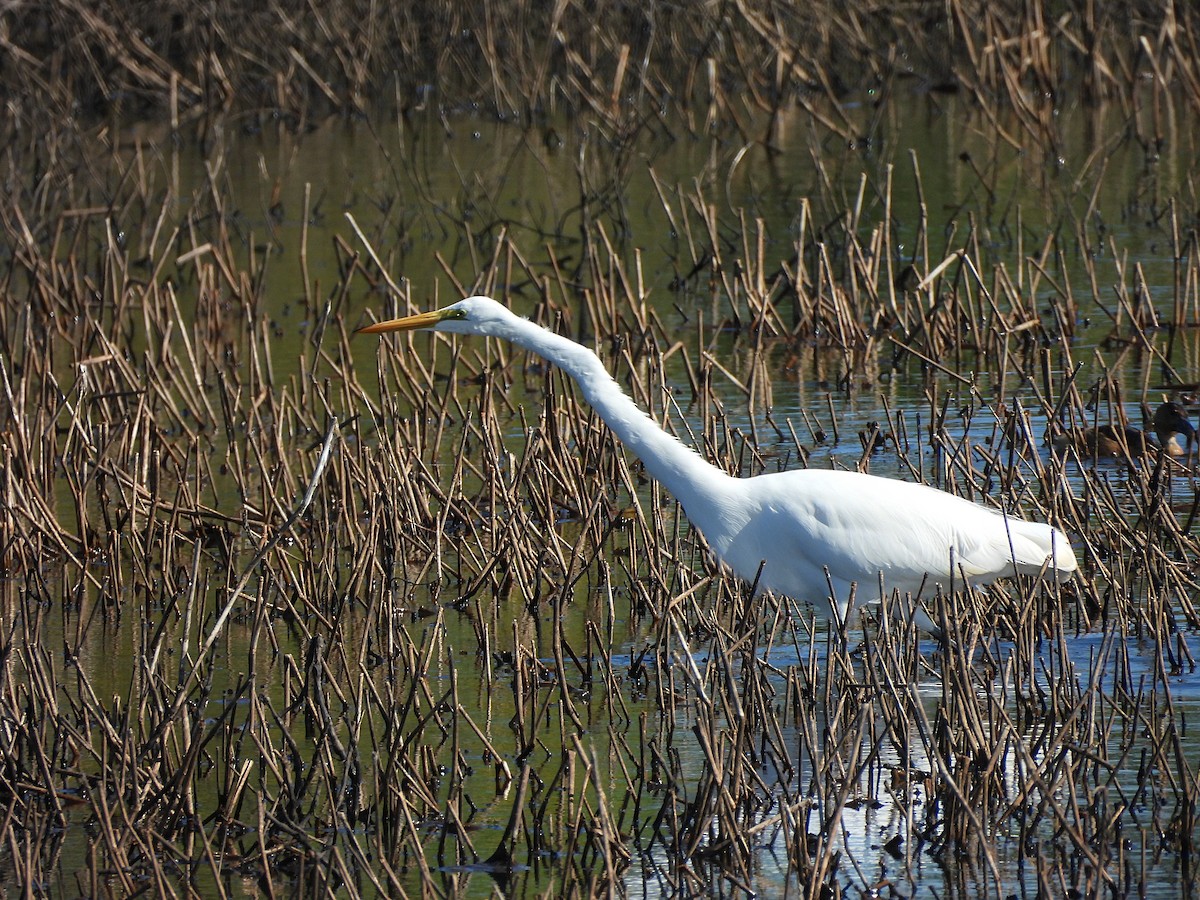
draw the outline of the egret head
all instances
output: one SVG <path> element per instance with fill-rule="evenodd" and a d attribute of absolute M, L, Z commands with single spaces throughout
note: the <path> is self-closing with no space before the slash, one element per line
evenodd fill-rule
<path fill-rule="evenodd" d="M 450 333 L 501 336 L 507 336 L 505 332 L 517 317 L 503 305 L 486 296 L 473 296 L 440 309 L 380 322 L 358 329 L 357 333 L 373 334 L 396 331 L 431 330 Z"/>

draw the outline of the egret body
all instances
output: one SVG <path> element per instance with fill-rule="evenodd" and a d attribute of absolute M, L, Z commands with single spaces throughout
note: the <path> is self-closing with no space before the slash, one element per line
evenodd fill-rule
<path fill-rule="evenodd" d="M 782 595 L 811 603 L 821 613 L 845 622 L 853 596 L 860 602 L 878 598 L 881 577 L 884 590 L 931 595 L 936 585 L 961 587 L 964 578 L 979 585 L 1016 572 L 1066 577 L 1078 567 L 1068 539 L 1051 525 L 1021 520 L 929 486 L 849 471 L 801 469 L 742 478 L 728 475 L 662 429 L 625 394 L 592 351 L 520 317 L 492 299 L 476 295 L 442 309 L 367 326 L 359 331 L 371 333 L 423 329 L 509 340 L 559 367 L 576 382 L 584 397 L 628 449 L 641 459 L 648 473 L 671 492 L 719 560 L 741 578 Z"/>

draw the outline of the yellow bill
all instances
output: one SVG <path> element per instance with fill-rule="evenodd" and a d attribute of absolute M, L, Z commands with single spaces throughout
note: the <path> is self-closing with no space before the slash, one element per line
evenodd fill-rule
<path fill-rule="evenodd" d="M 456 318 L 456 311 L 451 309 L 440 309 L 380 322 L 357 329 L 356 333 L 374 334 L 397 331 L 407 331 L 433 327 L 446 318 Z"/>

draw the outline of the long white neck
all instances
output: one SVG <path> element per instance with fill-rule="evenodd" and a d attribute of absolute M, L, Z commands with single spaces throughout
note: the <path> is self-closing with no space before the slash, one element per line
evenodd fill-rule
<path fill-rule="evenodd" d="M 707 462 L 696 452 L 665 431 L 631 400 L 593 352 L 571 341 L 520 319 L 525 325 L 514 327 L 504 336 L 561 368 L 577 383 L 585 398 L 626 447 L 640 458 L 649 474 L 671 492 L 690 514 L 689 505 L 693 498 L 716 499 L 711 495 L 728 487 L 733 478 Z"/>

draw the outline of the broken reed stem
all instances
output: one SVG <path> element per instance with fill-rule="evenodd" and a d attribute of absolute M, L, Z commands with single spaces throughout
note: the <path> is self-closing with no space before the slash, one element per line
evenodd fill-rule
<path fill-rule="evenodd" d="M 331 420 L 325 435 L 317 461 L 304 493 L 285 520 L 246 566 L 238 582 L 213 622 L 203 643 L 199 648 L 192 663 L 191 669 L 181 681 L 174 700 L 166 712 L 156 734 L 154 740 L 169 726 L 185 702 L 192 684 L 198 680 L 206 659 L 213 647 L 220 638 L 224 627 L 250 579 L 254 575 L 263 559 L 286 537 L 290 534 L 297 521 L 311 505 L 331 456 L 339 426 L 337 420 Z M 263 600 L 260 594 L 259 603 Z"/>

